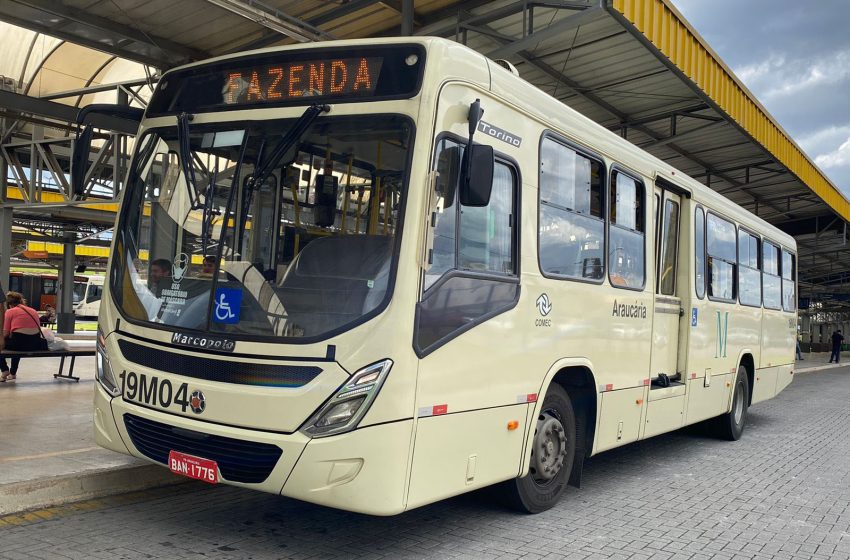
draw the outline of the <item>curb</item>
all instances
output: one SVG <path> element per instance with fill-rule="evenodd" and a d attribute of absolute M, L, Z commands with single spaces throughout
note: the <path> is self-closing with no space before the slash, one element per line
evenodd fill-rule
<path fill-rule="evenodd" d="M 804 369 L 794 369 L 794 375 L 802 374 L 830 369 L 840 368 L 845 366 L 849 364 L 842 364 L 826 364 L 818 366 L 808 367 Z"/>
<path fill-rule="evenodd" d="M 81 474 L 65 475 L 15 483 L 0 485 L 0 515 L 6 515 L 43 507 L 60 505 L 78 501 L 172 485 L 186 483 L 188 479 L 173 474 L 165 467 L 154 465 L 144 465 L 122 468 L 112 468 L 89 471 Z"/>

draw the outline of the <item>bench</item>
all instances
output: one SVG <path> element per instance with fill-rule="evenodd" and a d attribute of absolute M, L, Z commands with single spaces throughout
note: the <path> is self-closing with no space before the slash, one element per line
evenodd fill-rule
<path fill-rule="evenodd" d="M 78 357 L 95 356 L 96 352 L 95 348 L 72 348 L 65 350 L 58 350 L 52 351 L 48 350 L 42 351 L 20 351 L 6 350 L 0 351 L 0 356 L 7 358 L 30 358 L 53 357 L 61 357 L 58 373 L 53 376 L 57 379 L 73 380 L 79 382 L 79 377 L 73 375 L 75 360 Z M 71 358 L 67 375 L 64 371 L 65 358 Z"/>

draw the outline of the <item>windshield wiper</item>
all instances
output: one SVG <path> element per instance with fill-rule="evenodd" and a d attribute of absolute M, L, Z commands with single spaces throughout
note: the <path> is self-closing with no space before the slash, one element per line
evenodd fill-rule
<path fill-rule="evenodd" d="M 183 112 L 178 115 L 178 142 L 180 151 L 179 155 L 181 162 L 182 171 L 187 185 L 192 210 L 201 209 L 200 196 L 196 183 L 194 166 L 192 162 L 192 153 L 190 141 L 190 130 L 189 123 L 191 116 L 187 113 Z"/>
<path fill-rule="evenodd" d="M 321 113 L 330 111 L 330 106 L 323 104 L 316 104 L 308 107 L 302 115 L 285 134 L 278 145 L 270 155 L 255 172 L 249 183 L 253 189 L 253 187 L 264 182 L 283 157 L 292 147 L 295 143 L 299 141 L 312 123 Z"/>
<path fill-rule="evenodd" d="M 203 209 L 201 238 L 202 244 L 202 254 L 206 257 L 209 238 L 209 233 L 215 213 L 214 204 L 217 177 L 218 179 L 218 166 L 216 166 L 214 172 L 210 174 L 210 181 L 205 191 Z"/>
<path fill-rule="evenodd" d="M 330 110 L 330 106 L 325 104 L 314 104 L 307 108 L 301 116 L 286 133 L 265 161 L 259 162 L 252 176 L 245 185 L 242 198 L 243 204 L 238 235 L 239 243 L 236 247 L 241 247 L 241 241 L 247 217 L 247 212 L 253 192 L 256 188 L 264 183 L 285 156 L 301 139 L 318 116 Z"/>

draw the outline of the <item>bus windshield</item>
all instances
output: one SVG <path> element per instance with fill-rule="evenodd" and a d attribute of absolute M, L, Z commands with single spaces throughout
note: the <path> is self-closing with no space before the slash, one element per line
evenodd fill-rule
<path fill-rule="evenodd" d="M 300 119 L 167 127 L 150 130 L 140 141 L 117 228 L 111 282 L 113 298 L 124 316 L 134 322 L 239 336 L 306 339 L 327 337 L 359 323 L 377 313 L 390 295 L 396 259 L 396 243 L 413 134 L 412 121 L 396 114 L 347 117 L 320 116 L 295 137 L 292 131 L 305 123 Z"/>

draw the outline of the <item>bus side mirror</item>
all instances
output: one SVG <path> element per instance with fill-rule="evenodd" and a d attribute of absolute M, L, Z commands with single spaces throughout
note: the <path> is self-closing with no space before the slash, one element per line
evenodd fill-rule
<path fill-rule="evenodd" d="M 468 170 L 468 176 L 462 176 L 460 183 L 460 202 L 463 206 L 476 207 L 483 207 L 489 204 L 494 173 L 494 150 L 491 146 L 473 144 L 464 156 L 469 158 L 468 165 L 463 165 L 464 171 Z"/>
<path fill-rule="evenodd" d="M 93 128 L 92 124 L 87 124 L 82 131 L 78 132 L 72 155 L 71 168 L 71 178 L 72 192 L 76 195 L 82 195 L 84 191 L 85 176 L 88 164 L 93 134 Z"/>

